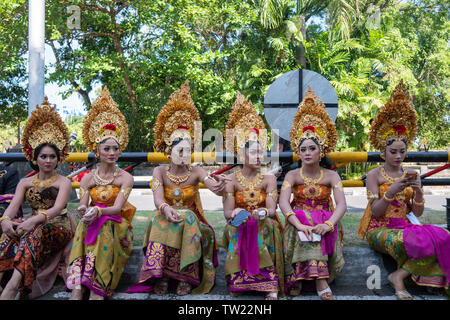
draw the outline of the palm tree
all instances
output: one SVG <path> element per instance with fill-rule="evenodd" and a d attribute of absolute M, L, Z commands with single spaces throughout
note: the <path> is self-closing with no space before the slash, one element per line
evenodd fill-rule
<path fill-rule="evenodd" d="M 311 17 L 318 15 L 326 10 L 326 22 L 334 29 L 340 30 L 335 34 L 339 35 L 341 39 L 349 39 L 353 23 L 355 19 L 355 14 L 363 1 L 359 0 L 261 0 L 260 22 L 264 28 L 273 29 L 279 28 L 286 23 L 286 31 L 291 38 L 296 44 L 296 62 L 304 68 L 306 67 L 305 47 L 303 42 L 306 41 L 306 24 Z M 363 6 L 366 7 L 367 3 Z"/>

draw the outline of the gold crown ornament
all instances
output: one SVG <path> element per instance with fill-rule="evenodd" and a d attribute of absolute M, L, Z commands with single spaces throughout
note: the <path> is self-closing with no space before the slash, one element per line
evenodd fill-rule
<path fill-rule="evenodd" d="M 201 121 L 199 113 L 191 97 L 188 80 L 186 80 L 184 84 L 178 90 L 171 94 L 167 103 L 160 111 L 157 117 L 154 128 L 154 136 L 155 140 L 154 147 L 156 152 L 161 152 L 168 155 L 173 142 L 177 139 L 189 139 L 191 142 L 191 147 L 193 147 L 194 129 L 195 121 Z"/>
<path fill-rule="evenodd" d="M 308 89 L 303 100 L 298 106 L 298 110 L 294 118 L 293 124 L 290 133 L 290 141 L 292 150 L 297 152 L 301 141 L 304 139 L 309 139 L 314 138 L 319 144 L 322 157 L 323 156 L 332 151 L 336 145 L 337 141 L 337 132 L 334 123 L 329 115 L 326 111 L 323 101 L 308 87 Z"/>
<path fill-rule="evenodd" d="M 106 86 L 105 86 L 100 94 L 93 103 L 91 108 L 85 118 L 83 125 L 83 139 L 85 144 L 91 152 L 96 152 L 99 143 L 109 138 L 113 138 L 119 145 L 122 152 L 128 144 L 128 126 L 125 118 L 119 109 L 117 103 L 112 98 Z"/>
<path fill-rule="evenodd" d="M 401 80 L 392 93 L 387 102 L 380 110 L 379 114 L 372 121 L 369 133 L 369 139 L 372 146 L 378 150 L 382 151 L 385 149 L 388 142 L 393 140 L 406 142 L 406 148 L 411 145 L 415 138 L 417 133 L 417 115 L 411 101 L 412 99 L 403 82 L 403 80 Z"/>
<path fill-rule="evenodd" d="M 267 142 L 267 137 L 265 125 L 262 119 L 258 114 L 252 103 L 245 99 L 244 95 L 237 91 L 236 99 L 232 107 L 232 111 L 226 124 L 226 149 L 228 153 L 233 153 L 244 148 L 246 143 L 249 141 L 259 142 L 264 150 L 266 150 Z"/>
<path fill-rule="evenodd" d="M 44 143 L 50 143 L 55 145 L 60 152 L 60 158 L 59 163 L 63 163 L 69 155 L 69 148 L 70 140 L 67 127 L 56 110 L 56 106 L 51 106 L 48 101 L 47 97 L 44 97 L 44 101 L 42 102 L 41 106 L 37 105 L 35 110 L 31 114 L 30 118 L 27 121 L 23 133 L 21 141 L 23 153 L 28 160 L 33 162 L 35 148 Z"/>

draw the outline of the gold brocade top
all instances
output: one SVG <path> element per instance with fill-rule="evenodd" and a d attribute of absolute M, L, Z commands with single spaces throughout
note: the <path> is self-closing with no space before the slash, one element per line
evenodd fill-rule
<path fill-rule="evenodd" d="M 188 209 L 193 211 L 202 222 L 209 225 L 209 224 L 205 218 L 200 198 L 199 189 L 199 185 L 188 185 L 186 186 L 164 186 L 164 196 L 166 203 L 173 207 L 175 210 Z"/>
<path fill-rule="evenodd" d="M 333 205 L 331 197 L 332 188 L 326 185 L 318 184 L 313 187 L 305 188 L 304 184 L 293 186 L 292 190 L 294 197 L 291 206 L 294 210 L 302 209 L 303 210 L 322 210 L 333 211 Z"/>
<path fill-rule="evenodd" d="M 237 190 L 235 193 L 235 197 L 236 207 L 245 209 L 250 212 L 254 210 L 259 208 L 266 207 L 266 193 L 264 190 L 255 188 L 257 189 L 250 190 Z"/>
<path fill-rule="evenodd" d="M 367 231 L 372 229 L 381 227 L 386 226 L 390 223 L 390 218 L 402 218 L 408 221 L 406 215 L 411 209 L 411 200 L 414 194 L 412 187 L 406 187 L 403 191 L 396 194 L 394 198 L 394 201 L 390 202 L 388 206 L 384 215 L 380 217 L 376 217 L 372 216 L 371 207 L 372 200 L 369 202 L 362 218 L 358 232 L 358 236 L 361 238 L 365 237 Z M 384 183 L 379 186 L 379 199 L 383 198 L 384 195 L 391 185 L 392 184 Z"/>
<path fill-rule="evenodd" d="M 26 190 L 25 195 L 25 199 L 29 204 L 32 210 L 32 214 L 34 215 L 38 214 L 38 210 L 42 209 L 46 210 L 54 206 L 56 201 L 59 189 L 53 186 L 51 186 L 41 190 L 34 186 L 32 186 Z M 59 215 L 50 219 L 49 222 L 56 222 L 62 224 L 65 228 L 70 229 L 70 222 L 67 216 L 67 210 L 68 209 L 64 208 Z"/>
<path fill-rule="evenodd" d="M 110 185 L 103 186 L 99 185 L 94 187 L 90 189 L 91 203 L 90 205 L 92 206 L 100 204 L 108 207 L 113 206 L 116 199 L 121 190 L 121 188 L 117 186 L 109 184 Z M 127 201 L 126 201 L 121 210 L 120 215 L 124 219 L 128 220 L 129 224 L 129 229 L 132 230 L 132 222 L 134 215 L 137 209 Z"/>

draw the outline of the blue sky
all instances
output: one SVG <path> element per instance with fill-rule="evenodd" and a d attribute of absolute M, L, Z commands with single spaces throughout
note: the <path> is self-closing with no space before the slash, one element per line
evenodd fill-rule
<path fill-rule="evenodd" d="M 85 115 L 87 112 L 84 106 L 82 97 L 78 93 L 74 93 L 66 99 L 63 99 L 59 93 L 68 89 L 72 86 L 68 85 L 62 87 L 57 84 L 53 83 L 45 83 L 44 94 L 47 96 L 50 103 L 56 105 L 61 117 L 65 118 L 68 114 L 72 114 L 76 115 L 80 114 Z M 51 71 L 53 70 L 49 67 L 55 62 L 55 57 L 49 45 L 45 45 L 45 66 Z M 97 89 L 101 87 L 100 83 L 99 85 L 95 86 L 94 88 L 89 94 L 91 101 L 95 100 L 96 96 Z M 64 109 L 67 112 L 63 112 Z"/>

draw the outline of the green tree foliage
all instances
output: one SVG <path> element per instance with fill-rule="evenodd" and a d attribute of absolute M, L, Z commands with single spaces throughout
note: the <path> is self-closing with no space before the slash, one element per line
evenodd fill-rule
<path fill-rule="evenodd" d="M 367 137 L 369 122 L 387 100 L 395 86 L 402 78 L 412 94 L 419 118 L 419 137 L 427 140 L 430 147 L 436 149 L 449 147 L 449 39 L 448 2 L 441 0 L 408 1 L 392 0 L 306 0 L 208 0 L 141 0 L 127 1 L 47 0 L 46 5 L 46 42 L 54 52 L 56 60 L 47 73 L 47 82 L 71 86 L 62 96 L 77 92 L 82 97 L 86 108 L 90 108 L 93 88 L 98 84 L 106 85 L 129 123 L 130 135 L 129 151 L 152 151 L 153 140 L 152 131 L 157 114 L 169 97 L 187 78 L 190 82 L 192 95 L 203 121 L 203 131 L 213 127 L 223 129 L 238 89 L 263 113 L 262 101 L 268 86 L 283 73 L 301 67 L 320 73 L 331 82 L 338 94 L 340 108 L 337 121 L 339 135 L 338 150 L 370 150 Z M 1 122 L 14 123 L 26 108 L 26 59 L 27 9 L 25 0 L 3 0 L 0 10 L 2 21 L 0 36 L 0 89 Z M 77 5 L 81 10 L 81 29 L 70 29 L 67 23 L 69 5 Z M 16 113 L 9 117 L 7 106 Z"/>

